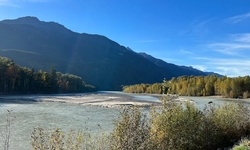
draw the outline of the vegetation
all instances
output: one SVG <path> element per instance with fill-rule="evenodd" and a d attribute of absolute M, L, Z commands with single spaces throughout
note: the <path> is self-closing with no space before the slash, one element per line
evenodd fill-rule
<path fill-rule="evenodd" d="M 249 139 L 243 138 L 238 145 L 236 145 L 231 149 L 234 150 L 250 150 L 250 143 Z"/>
<path fill-rule="evenodd" d="M 3 150 L 8 150 L 10 145 L 10 139 L 11 133 L 12 123 L 13 117 L 11 113 L 13 113 L 9 110 L 7 110 L 6 118 L 5 122 L 6 121 L 3 127 L 4 129 L 4 131 L 0 131 L 0 139 L 2 139 L 2 141 L 0 140 L 2 142 L 4 143 L 1 146 Z"/>
<path fill-rule="evenodd" d="M 137 107 L 130 107 L 132 108 L 127 108 L 122 111 L 118 120 L 117 119 L 114 125 L 115 127 L 111 134 L 110 139 L 111 139 L 110 144 L 110 149 L 115 150 L 123 149 L 126 150 L 133 150 L 144 149 L 150 146 L 149 144 L 150 142 L 150 127 L 147 121 L 145 116 L 141 113 Z"/>
<path fill-rule="evenodd" d="M 210 103 L 203 111 L 196 108 L 193 104 L 189 102 L 182 104 L 167 100 L 164 100 L 164 104 L 163 107 L 153 108 L 149 116 L 147 118 L 138 107 L 126 107 L 121 113 L 119 118 L 115 121 L 113 131 L 108 135 L 95 137 L 80 131 L 81 132 L 75 133 L 71 132 L 66 136 L 61 130 L 57 129 L 50 131 L 39 128 L 34 129 L 32 136 L 32 145 L 34 149 L 86 149 L 128 150 L 149 150 L 153 149 L 158 150 L 166 149 L 179 150 L 186 150 L 195 149 L 199 150 L 223 149 L 233 147 L 233 149 L 242 149 L 238 147 L 249 148 L 249 142 L 244 141 L 239 146 L 234 144 L 238 141 L 250 135 L 250 111 L 245 104 L 233 103 L 227 104 L 217 107 Z"/>
<path fill-rule="evenodd" d="M 19 93 L 54 93 L 77 92 L 83 92 L 94 91 L 95 89 L 94 87 L 85 83 L 80 77 L 70 74 L 63 74 L 59 72 L 56 72 L 55 68 L 51 68 L 51 72 L 47 72 L 39 70 L 40 71 L 35 71 L 32 69 L 24 68 L 17 65 L 11 60 L 7 58 L 3 57 L 0 57 L 0 94 Z"/>
<path fill-rule="evenodd" d="M 123 91 L 129 93 L 144 93 L 157 94 L 161 94 L 162 92 L 162 84 L 160 83 L 156 83 L 154 84 L 137 84 L 129 86 L 125 86 L 123 87 Z"/>
<path fill-rule="evenodd" d="M 86 150 L 90 149 L 97 150 L 107 150 L 109 145 L 108 141 L 109 142 L 110 142 L 107 136 L 106 135 L 98 136 L 100 137 L 92 136 L 90 133 L 81 131 L 77 132 L 70 131 L 67 135 L 61 130 L 57 128 L 58 129 L 50 130 L 46 130 L 40 127 L 36 128 L 35 127 L 31 135 L 32 142 L 31 142 L 33 150 Z"/>
<path fill-rule="evenodd" d="M 20 17 L 22 18 L 0 21 L 0 55 L 14 59 L 17 62 L 30 68 L 48 70 L 50 66 L 57 66 L 57 70 L 64 72 L 69 72 L 77 75 L 81 77 L 86 81 L 101 90 L 121 90 L 121 85 L 126 85 L 140 83 L 153 83 L 160 82 L 164 77 L 169 79 L 183 75 L 205 75 L 208 73 L 197 70 L 191 67 L 180 66 L 168 63 L 143 53 L 137 53 L 130 49 L 118 44 L 118 43 L 105 37 L 106 36 L 73 32 L 62 25 L 54 22 L 49 22 L 41 21 L 35 17 Z"/>
<path fill-rule="evenodd" d="M 207 76 L 182 76 L 177 78 L 173 78 L 169 81 L 165 81 L 164 84 L 138 84 L 129 86 L 125 86 L 123 89 L 124 92 L 139 93 L 162 93 L 177 94 L 185 96 L 205 96 L 220 95 L 229 98 L 249 98 L 250 96 L 250 76 L 230 78 L 231 77 L 219 77 L 214 75 L 211 75 Z"/>

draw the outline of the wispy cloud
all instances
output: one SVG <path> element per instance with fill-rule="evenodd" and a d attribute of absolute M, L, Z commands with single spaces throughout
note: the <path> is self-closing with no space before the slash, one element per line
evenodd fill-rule
<path fill-rule="evenodd" d="M 246 75 L 250 75 L 250 60 L 246 59 L 237 59 L 217 58 L 201 57 L 197 57 L 193 59 L 200 60 L 198 61 L 204 64 L 201 66 L 206 66 L 206 70 L 212 70 L 222 75 L 226 75 L 232 77 L 242 76 Z M 194 64 L 193 66 L 195 66 Z"/>
<path fill-rule="evenodd" d="M 233 34 L 232 36 L 235 41 L 241 42 L 250 43 L 250 33 L 246 33 L 244 34 Z"/>
<path fill-rule="evenodd" d="M 250 51 L 250 33 L 245 33 L 243 34 L 234 34 L 230 36 L 232 38 L 225 42 L 219 42 L 211 43 L 207 45 L 211 50 L 219 52 L 223 54 L 235 56 L 244 56 L 243 52 L 246 51 Z"/>
<path fill-rule="evenodd" d="M 194 59 L 199 60 L 203 60 L 207 62 L 209 64 L 217 65 L 232 66 L 232 65 L 235 66 L 249 66 L 250 68 L 250 60 L 244 59 L 237 59 L 221 58 L 217 58 L 201 57 L 194 57 Z"/>
<path fill-rule="evenodd" d="M 215 51 L 219 52 L 223 54 L 235 56 L 244 56 L 240 53 L 243 51 L 250 51 L 250 42 L 249 44 L 241 43 L 212 43 L 214 44 L 209 44 L 209 47 L 213 49 Z"/>
<path fill-rule="evenodd" d="M 162 58 L 162 60 L 168 63 L 171 63 L 178 64 L 184 60 L 182 60 L 178 59 L 169 57 L 164 57 L 166 58 Z"/>
<path fill-rule="evenodd" d="M 246 34 L 236 34 L 228 36 L 229 40 L 226 42 L 209 43 L 209 53 L 204 54 L 203 52 L 198 53 L 200 52 L 188 51 L 183 49 L 179 50 L 179 54 L 181 54 L 184 56 L 182 61 L 181 62 L 182 64 L 185 60 L 186 65 L 188 63 L 189 65 L 202 71 L 206 71 L 208 72 L 212 71 L 218 73 L 222 75 L 226 75 L 230 77 L 234 77 L 241 76 L 250 75 L 250 60 L 248 57 L 248 51 L 250 51 L 250 42 L 248 41 L 248 37 L 250 36 L 247 32 Z M 219 56 L 217 52 L 221 53 Z"/>
<path fill-rule="evenodd" d="M 189 34 L 203 35 L 209 32 L 209 30 L 207 24 L 211 22 L 211 19 L 206 19 L 208 20 L 195 20 L 192 22 L 190 24 L 187 28 L 179 33 L 180 35 Z"/>
<path fill-rule="evenodd" d="M 207 67 L 203 65 L 193 65 L 193 67 L 197 69 L 202 71 L 206 71 Z"/>
<path fill-rule="evenodd" d="M 243 14 L 235 16 L 225 19 L 226 22 L 233 23 L 238 23 L 243 21 L 247 19 L 250 19 L 250 13 L 246 13 L 244 14 Z"/>
<path fill-rule="evenodd" d="M 189 55 L 193 55 L 193 52 L 182 49 L 179 51 L 181 54 L 187 55 L 188 54 Z"/>

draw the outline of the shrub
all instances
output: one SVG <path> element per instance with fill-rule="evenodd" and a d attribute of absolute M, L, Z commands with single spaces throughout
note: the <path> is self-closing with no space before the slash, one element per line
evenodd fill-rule
<path fill-rule="evenodd" d="M 214 105 L 209 105 L 202 111 L 195 107 L 195 105 L 188 102 L 183 104 L 179 103 L 168 102 L 164 104 L 164 107 L 153 111 L 151 118 L 151 139 L 155 144 L 153 149 L 174 149 L 178 150 L 193 149 L 210 149 L 227 148 L 231 146 L 242 137 L 249 136 L 250 134 L 250 129 L 249 110 L 245 105 L 232 103 L 225 104 L 219 107 L 215 107 Z"/>
<path fill-rule="evenodd" d="M 243 99 L 247 99 L 250 95 L 248 91 L 244 91 L 246 92 L 243 92 Z"/>
<path fill-rule="evenodd" d="M 200 138 L 203 133 L 201 129 L 204 118 L 205 117 L 201 111 L 197 109 L 194 105 L 189 102 L 184 104 L 184 105 L 176 103 L 170 102 L 167 106 L 165 103 L 164 107 L 157 110 L 152 111 L 151 123 L 152 125 L 151 133 L 152 135 L 151 140 L 156 144 L 154 148 L 157 149 L 201 149 L 203 145 L 200 145 Z"/>
<path fill-rule="evenodd" d="M 220 106 L 212 112 L 209 114 L 212 115 L 212 120 L 216 127 L 218 132 L 219 132 L 220 136 L 217 140 L 219 146 L 225 147 L 232 146 L 235 142 L 239 141 L 242 137 L 248 136 L 250 133 L 250 121 L 249 116 L 250 114 L 248 109 L 245 105 L 238 103 L 227 103 L 221 106 Z"/>
<path fill-rule="evenodd" d="M 249 140 L 244 138 L 244 139 L 241 140 L 239 144 L 234 146 L 232 149 L 233 150 L 250 150 L 250 141 Z"/>
<path fill-rule="evenodd" d="M 165 99 L 162 107 L 153 108 L 149 116 L 145 117 L 138 107 L 128 107 L 122 110 L 119 118 L 114 123 L 114 128 L 110 135 L 105 135 L 93 137 L 89 133 L 77 132 L 78 133 L 71 132 L 66 136 L 61 130 L 57 129 L 51 131 L 47 131 L 41 128 L 35 128 L 32 134 L 32 145 L 34 149 L 40 150 L 47 149 L 64 150 L 68 149 L 77 150 L 81 149 L 124 150 L 158 150 L 167 149 L 176 150 L 205 149 L 209 150 L 214 149 L 223 149 L 231 147 L 243 137 L 250 137 L 250 127 L 249 110 L 246 104 L 234 103 L 228 103 L 217 107 L 213 104 L 208 104 L 203 111 L 196 108 L 195 104 L 188 102 L 182 104 L 174 102 L 175 101 Z"/>
<path fill-rule="evenodd" d="M 149 146 L 149 136 L 150 138 L 149 132 L 149 128 L 148 123 L 145 119 L 147 118 L 145 118 L 137 107 L 127 107 L 120 113 L 120 117 L 115 121 L 114 125 L 114 129 L 111 134 L 111 142 L 110 149 L 116 150 L 119 149 L 126 150 L 130 150 L 147 149 Z"/>

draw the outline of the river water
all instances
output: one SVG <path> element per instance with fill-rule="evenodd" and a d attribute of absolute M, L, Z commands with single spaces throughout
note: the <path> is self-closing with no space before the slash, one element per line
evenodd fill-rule
<path fill-rule="evenodd" d="M 4 101 L 0 100 L 0 118 L 1 116 L 0 125 L 0 146 L 2 146 L 3 140 L 3 135 L 5 135 L 6 128 L 6 117 L 7 111 L 11 111 L 11 127 L 10 150 L 28 150 L 32 149 L 30 144 L 31 140 L 31 133 L 34 127 L 41 127 L 49 129 L 61 128 L 64 131 L 76 130 L 74 131 L 83 130 L 93 133 L 110 132 L 113 128 L 113 121 L 118 117 L 120 109 L 114 108 L 108 108 L 92 106 L 84 106 L 77 104 L 62 103 L 50 102 L 33 102 Z M 129 94 L 121 92 L 99 92 L 104 93 L 126 96 L 132 96 L 134 100 L 154 101 L 152 102 L 160 101 L 156 98 L 151 96 L 141 95 Z M 201 108 L 210 101 L 212 101 L 218 104 L 224 103 L 220 100 L 215 98 L 188 97 L 183 97 L 191 99 Z"/>

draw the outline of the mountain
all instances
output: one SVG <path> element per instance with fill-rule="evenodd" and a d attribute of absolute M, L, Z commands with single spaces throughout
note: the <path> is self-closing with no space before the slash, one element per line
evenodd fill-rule
<path fill-rule="evenodd" d="M 180 66 L 170 63 L 168 63 L 160 59 L 155 58 L 150 55 L 149 55 L 145 53 L 141 52 L 139 54 L 153 63 L 158 66 L 169 72 L 171 76 L 176 77 L 184 75 L 198 75 L 202 76 L 211 75 L 221 76 L 222 75 L 212 72 L 204 72 L 200 70 L 194 68 L 190 66 L 191 67 L 184 66 Z"/>
<path fill-rule="evenodd" d="M 131 50 L 103 36 L 83 33 L 76 33 L 55 22 L 44 22 L 35 17 L 24 17 L 16 19 L 0 21 L 0 55 L 13 59 L 19 65 L 30 68 L 48 70 L 52 67 L 54 67 L 59 71 L 65 73 L 71 73 L 79 76 L 88 83 L 94 85 L 100 90 L 116 90 L 120 89 L 122 85 L 126 85 L 138 83 L 149 83 L 162 82 L 163 78 L 170 79 L 170 78 L 182 75 L 205 75 L 200 71 L 190 68 L 189 73 L 187 68 L 178 66 L 172 64 L 171 67 L 166 67 L 162 61 L 155 62 L 146 57 Z"/>

